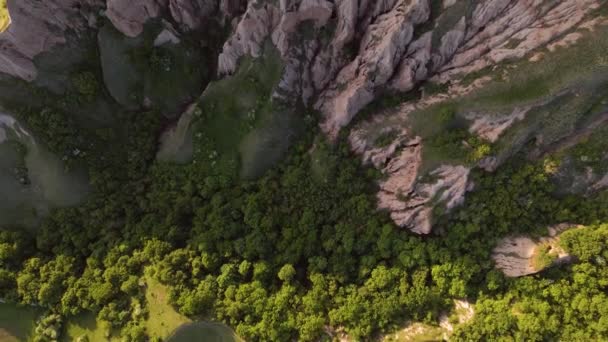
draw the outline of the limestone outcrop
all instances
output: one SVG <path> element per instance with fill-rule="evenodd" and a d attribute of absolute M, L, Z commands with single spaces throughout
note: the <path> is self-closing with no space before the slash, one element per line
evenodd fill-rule
<path fill-rule="evenodd" d="M 390 164 L 383 170 L 387 173 L 391 173 L 391 177 L 380 185 L 381 190 L 378 194 L 378 208 L 390 210 L 392 218 L 398 226 L 405 227 L 416 234 L 427 234 L 431 232 L 433 219 L 432 215 L 435 208 L 442 205 L 448 211 L 459 205 L 464 201 L 464 196 L 468 188 L 468 179 L 469 169 L 463 166 L 443 165 L 429 173 L 431 180 L 427 182 L 414 182 L 411 177 L 419 174 L 410 168 L 416 165 L 409 152 L 402 152 L 399 158 L 391 160 Z M 418 154 L 420 149 L 419 145 L 413 153 Z"/>
<path fill-rule="evenodd" d="M 7 30 L 0 34 L 0 73 L 6 74 L 29 81 L 35 80 L 37 73 L 33 60 L 35 56 L 67 41 L 67 32 L 78 34 L 95 23 L 94 16 L 95 10 L 104 4 L 102 0 L 50 0 L 46 1 L 28 0 L 9 0 L 7 4 L 11 19 L 11 23 Z"/>
<path fill-rule="evenodd" d="M 373 24 L 368 27 L 361 40 L 358 54 L 355 59 L 342 69 L 331 86 L 324 91 L 315 105 L 326 117 L 321 128 L 329 135 L 335 137 L 340 129 L 349 123 L 357 112 L 372 101 L 377 88 L 386 84 L 392 77 L 409 43 L 413 38 L 415 26 L 426 21 L 430 14 L 429 4 L 427 0 L 407 1 L 401 0 L 390 11 L 377 17 Z"/>
<path fill-rule="evenodd" d="M 540 253 L 539 249 L 542 245 L 548 250 L 544 253 L 552 253 L 555 257 L 551 265 L 567 263 L 571 261 L 572 257 L 559 247 L 559 234 L 567 230 L 579 227 L 581 226 L 566 223 L 553 226 L 547 228 L 547 236 L 537 239 L 522 235 L 503 238 L 493 250 L 492 256 L 497 268 L 501 270 L 507 277 L 519 277 L 534 274 L 544 270 L 535 263 L 534 258 Z"/>
<path fill-rule="evenodd" d="M 240 57 L 247 55 L 254 57 L 259 57 L 263 50 L 263 42 L 268 38 L 272 31 L 279 23 L 279 9 L 275 6 L 259 0 L 250 1 L 246 11 L 240 20 L 233 34 L 225 44 L 218 58 L 218 73 L 221 75 L 233 73 L 237 67 L 237 63 Z"/>
<path fill-rule="evenodd" d="M 202 27 L 206 18 L 213 14 L 218 8 L 218 4 L 216 0 L 169 0 L 169 6 L 171 14 L 175 21 L 191 31 Z"/>
<path fill-rule="evenodd" d="M 106 16 L 120 32 L 129 37 L 135 37 L 143 32 L 144 25 L 149 19 L 157 17 L 160 15 L 161 10 L 167 6 L 167 0 L 131 0 L 127 1 L 123 0 L 108 0 L 107 5 Z"/>
<path fill-rule="evenodd" d="M 242 0 L 47 0 L 43 1 L 31 0 L 8 0 L 8 6 L 11 22 L 7 29 L 0 33 L 0 73 L 7 74 L 30 82 L 37 77 L 38 72 L 33 59 L 40 54 L 49 51 L 58 46 L 68 43 L 73 36 L 78 37 L 87 30 L 96 29 L 100 22 L 100 16 L 105 16 L 124 36 L 135 37 L 143 32 L 145 23 L 152 19 L 169 14 L 182 30 L 192 30 L 201 28 L 207 18 L 219 12 L 228 19 L 237 14 L 241 7 Z"/>
<path fill-rule="evenodd" d="M 249 1 L 249 6 L 219 58 L 220 75 L 234 72 L 238 58 L 244 55 L 260 56 L 262 41 L 271 37 L 286 63 L 286 79 L 279 88 L 284 92 L 303 97 L 305 103 L 312 98 L 311 92 L 317 95 L 314 106 L 322 112 L 325 119 L 322 126 L 325 132 L 334 137 L 341 128 L 347 125 L 358 112 L 375 98 L 378 92 L 388 88 L 400 91 L 411 90 L 422 81 L 434 76 L 444 82 L 456 76 L 476 71 L 508 59 L 520 58 L 529 52 L 550 42 L 583 22 L 587 13 L 600 5 L 597 0 L 567 0 L 549 3 L 529 0 L 488 0 L 477 2 L 470 17 L 465 15 L 469 9 L 464 2 L 447 2 L 442 14 L 427 32 L 419 32 L 421 25 L 430 21 L 430 4 L 428 0 L 340 1 L 310 0 L 279 1 L 277 5 L 261 0 Z M 324 29 L 324 34 L 316 34 L 312 37 L 292 37 L 297 26 L 310 20 L 316 29 Z M 349 57 L 342 51 L 351 45 L 358 48 Z M 303 82 L 288 81 L 296 78 L 305 78 Z M 320 37 L 329 33 L 329 38 Z"/>
<path fill-rule="evenodd" d="M 107 0 L 107 8 L 106 15 L 118 30 L 128 37 L 135 37 L 142 33 L 146 22 L 151 19 L 159 17 L 165 12 L 169 12 L 174 21 L 184 30 L 193 30 L 201 28 L 209 17 L 215 13 L 220 9 L 220 0 Z M 223 0 L 222 3 L 222 13 L 233 13 L 237 11 L 239 7 L 239 2 Z"/>
<path fill-rule="evenodd" d="M 29 81 L 36 79 L 37 71 L 33 61 L 36 56 L 68 41 L 70 36 L 98 26 L 99 17 L 104 15 L 126 37 L 140 36 L 149 20 L 160 17 L 174 25 L 157 36 L 155 44 L 177 43 L 181 40 L 180 32 L 204 30 L 208 20 L 220 19 L 231 32 L 218 55 L 217 76 L 224 77 L 235 72 L 242 57 L 260 57 L 270 44 L 278 51 L 283 67 L 282 75 L 271 96 L 293 105 L 303 104 L 320 112 L 321 128 L 330 139 L 336 139 L 341 130 L 350 125 L 362 109 L 383 94 L 416 91 L 427 80 L 448 90 L 427 96 L 426 83 L 420 99 L 403 103 L 390 112 L 375 113 L 373 118 L 356 124 L 348 138 L 353 150 L 387 176 L 380 184 L 378 207 L 389 210 L 396 223 L 417 233 L 428 234 L 431 230 L 433 209 L 440 205 L 449 211 L 463 202 L 466 191 L 470 189 L 469 170 L 475 166 L 492 172 L 509 156 L 489 155 L 471 164 L 453 162 L 435 163 L 433 168 L 425 167 L 424 140 L 411 129 L 411 113 L 436 104 L 450 101 L 479 89 L 490 80 L 482 75 L 484 70 L 492 70 L 501 62 L 526 58 L 532 61 L 541 61 L 547 53 L 571 46 L 584 36 L 581 29 L 590 30 L 606 21 L 590 15 L 593 11 L 607 4 L 599 0 L 490 0 L 472 1 L 444 0 L 439 8 L 429 0 L 65 0 L 9 0 L 12 24 L 0 37 L 0 72 Z M 471 110 L 464 115 L 469 133 L 489 143 L 497 142 L 509 128 L 522 121 L 539 106 L 546 104 L 542 98 L 512 108 L 501 108 L 491 115 Z M 380 147 L 375 144 L 379 132 L 391 138 Z M 608 182 L 598 177 L 593 184 L 601 188 Z M 472 75 L 476 80 L 464 82 L 463 77 Z M 525 142 L 530 136 L 519 139 Z"/>

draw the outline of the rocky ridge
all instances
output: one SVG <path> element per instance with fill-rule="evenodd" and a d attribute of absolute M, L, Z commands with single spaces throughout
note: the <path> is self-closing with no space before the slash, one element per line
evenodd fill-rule
<path fill-rule="evenodd" d="M 36 56 L 43 52 L 48 51 L 58 45 L 66 43 L 68 31 L 77 34 L 96 24 L 94 11 L 104 4 L 99 0 L 51 0 L 47 1 L 25 0 L 8 0 L 7 4 L 11 19 L 8 29 L 0 34 L 0 73 L 6 74 L 29 81 L 34 80 L 38 74 L 33 61 Z"/>
<path fill-rule="evenodd" d="M 446 162 L 428 169 L 424 167 L 424 139 L 411 126 L 412 113 L 469 94 L 491 81 L 480 73 L 475 81 L 465 84 L 459 79 L 492 68 L 502 62 L 526 58 L 540 62 L 548 52 L 573 44 L 596 25 L 604 23 L 589 14 L 606 3 L 600 0 L 566 0 L 549 2 L 541 0 L 447 0 L 443 1 L 417 0 L 248 0 L 53 0 L 42 3 L 33 0 L 9 1 L 12 23 L 8 30 L 0 35 L 1 59 L 0 72 L 29 81 L 36 79 L 37 71 L 33 61 L 36 56 L 66 42 L 74 35 L 97 26 L 104 16 L 126 37 L 135 37 L 143 32 L 145 23 L 156 17 L 163 17 L 177 28 L 159 39 L 178 41 L 179 31 L 202 30 L 210 17 L 221 17 L 232 29 L 218 56 L 218 76 L 225 76 L 236 72 L 241 56 L 261 57 L 269 41 L 279 52 L 285 66 L 280 81 L 272 94 L 274 98 L 315 108 L 321 113 L 321 129 L 332 139 L 336 139 L 340 131 L 350 125 L 360 111 L 375 99 L 387 93 L 402 93 L 414 90 L 426 81 L 449 86 L 448 91 L 403 103 L 395 110 L 376 114 L 373 118 L 356 124 L 349 134 L 349 141 L 353 150 L 384 173 L 385 179 L 379 183 L 378 206 L 389 211 L 397 224 L 420 234 L 431 233 L 433 209 L 440 205 L 448 211 L 462 203 L 466 193 L 474 187 L 468 179 L 471 168 L 477 166 L 492 172 L 503 161 L 501 157 L 489 156 L 473 164 Z M 544 103 L 540 101 L 513 108 L 505 115 L 489 117 L 482 112 L 468 114 L 469 132 L 488 142 L 495 142 L 514 124 L 525 119 L 528 113 Z M 373 130 L 382 125 L 381 132 L 394 134 L 394 139 L 382 147 L 375 146 Z"/>
<path fill-rule="evenodd" d="M 323 117 L 322 128 L 329 137 L 335 138 L 340 130 L 349 124 L 359 111 L 385 91 L 407 92 L 429 78 L 442 84 L 507 60 L 522 58 L 531 52 L 550 43 L 568 44 L 576 39 L 570 32 L 577 27 L 588 25 L 587 15 L 602 4 L 594 0 L 552 2 L 524 0 L 498 1 L 445 1 L 439 17 L 431 14 L 431 2 L 426 0 L 404 1 L 391 0 L 374 2 L 364 1 L 281 1 L 277 4 L 256 0 L 249 2 L 247 10 L 219 57 L 220 73 L 227 74 L 234 72 L 239 57 L 247 54 L 260 56 L 263 42 L 270 38 L 279 51 L 286 64 L 283 78 L 275 93 L 279 98 L 289 94 L 318 109 Z M 469 166 L 463 165 L 442 165 L 428 173 L 438 181 L 428 184 L 419 182 L 423 140 L 404 129 L 388 147 L 378 149 L 365 137 L 366 125 L 362 124 L 351 133 L 350 141 L 354 150 L 362 155 L 364 162 L 371 162 L 388 177 L 380 183 L 379 207 L 390 211 L 396 223 L 418 233 L 430 233 L 432 207 L 441 202 L 449 210 L 463 201 L 465 192 L 473 186 L 467 182 Z M 492 143 L 512 124 L 524 118 L 529 108 L 515 108 L 509 116 L 491 119 L 479 116 L 469 130 Z M 424 99 L 413 105 L 406 102 L 394 115 L 406 121 L 409 112 L 469 92 L 485 83 L 481 80 L 468 89 L 452 89 L 452 95 Z M 310 21 L 315 34 L 313 38 L 297 37 L 303 29 L 295 29 L 299 23 L 303 25 Z M 486 158 L 480 164 L 491 171 L 500 161 Z M 371 121 L 391 120 L 382 115 Z M 438 193 L 443 193 L 435 202 L 431 200 Z"/>
<path fill-rule="evenodd" d="M 47 1 L 27 0 L 8 0 L 8 6 L 11 22 L 6 31 L 0 33 L 0 73 L 5 74 L 31 82 L 37 77 L 37 69 L 34 62 L 35 57 L 56 47 L 68 43 L 71 37 L 78 37 L 88 30 L 96 30 L 105 16 L 121 33 L 128 37 L 136 37 L 143 32 L 145 23 L 152 19 L 166 15 L 183 31 L 201 29 L 210 16 L 218 13 L 224 20 L 228 21 L 241 10 L 243 1 L 239 0 L 77 0 L 51 0 Z"/>

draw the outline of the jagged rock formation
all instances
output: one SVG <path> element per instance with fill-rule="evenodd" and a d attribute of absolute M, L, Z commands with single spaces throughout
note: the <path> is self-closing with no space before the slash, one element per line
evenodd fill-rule
<path fill-rule="evenodd" d="M 526 236 L 512 236 L 503 238 L 493 250 L 492 257 L 496 264 L 496 267 L 502 271 L 508 277 L 519 277 L 534 274 L 544 270 L 538 268 L 534 263 L 534 258 L 538 251 L 539 246 L 544 244 L 549 246 L 551 253 L 555 254 L 557 258 L 553 261 L 552 265 L 562 264 L 570 262 L 572 257 L 559 247 L 559 234 L 567 230 L 575 228 L 580 226 L 566 223 L 552 226 L 547 229 L 549 235 L 536 240 Z"/>
<path fill-rule="evenodd" d="M 112 22 L 116 28 L 128 37 L 135 37 L 142 33 L 144 28 L 144 24 L 149 20 L 160 16 L 164 11 L 169 11 L 174 21 L 184 29 L 189 30 L 193 30 L 201 28 L 207 19 L 220 8 L 223 14 L 231 15 L 238 9 L 239 1 L 215 0 L 107 0 L 107 8 L 106 15 Z"/>
<path fill-rule="evenodd" d="M 50 0 L 46 1 L 28 0 L 8 0 L 7 4 L 11 19 L 11 24 L 6 31 L 0 33 L 0 72 L 29 81 L 36 79 L 37 71 L 33 61 L 34 57 L 43 52 L 48 51 L 57 45 L 66 43 L 66 32 L 78 33 L 95 24 L 94 11 L 104 3 L 100 0 Z"/>
<path fill-rule="evenodd" d="M 419 136 L 409 140 L 407 129 L 400 128 L 400 121 L 408 121 L 408 116 L 416 111 L 448 99 L 463 96 L 488 81 L 487 77 L 483 78 L 466 87 L 455 86 L 451 88 L 449 94 L 440 94 L 422 99 L 414 103 L 407 103 L 401 106 L 397 115 L 379 115 L 369 121 L 364 122 L 351 132 L 349 136 L 349 141 L 354 151 L 362 156 L 364 163 L 370 163 L 382 171 L 387 178 L 380 183 L 380 191 L 378 195 L 378 208 L 389 210 L 393 219 L 397 225 L 408 228 L 413 232 L 420 234 L 427 234 L 431 232 L 433 208 L 439 204 L 443 204 L 448 211 L 462 203 L 466 192 L 472 189 L 473 184 L 468 181 L 469 168 L 462 165 L 443 165 L 429 172 L 430 183 L 421 179 L 421 167 L 423 163 L 422 148 L 423 141 Z M 383 147 L 375 147 L 372 139 L 368 138 L 368 131 L 374 131 L 377 124 L 389 127 L 380 133 L 389 133 L 392 129 L 400 132 L 390 145 Z M 434 197 L 441 192 L 439 199 Z M 394 126 L 389 125 L 394 122 Z"/>
<path fill-rule="evenodd" d="M 585 34 L 580 29 L 591 30 L 607 20 L 589 15 L 596 9 L 607 4 L 601 0 L 568 0 L 554 1 L 532 0 L 446 0 L 439 3 L 427 0 L 168 0 L 53 0 L 42 2 L 31 0 L 8 0 L 13 23 L 6 32 L 0 34 L 0 72 L 29 81 L 36 79 L 37 71 L 33 61 L 36 56 L 68 41 L 70 36 L 97 26 L 104 15 L 126 37 L 136 37 L 143 32 L 145 23 L 154 18 L 163 17 L 168 27 L 157 37 L 155 45 L 180 42 L 180 32 L 204 30 L 209 20 L 221 19 L 232 31 L 218 56 L 217 69 L 219 76 L 230 75 L 237 70 L 240 58 L 246 56 L 261 57 L 269 43 L 279 51 L 284 67 L 280 80 L 271 97 L 293 104 L 300 103 L 318 110 L 322 116 L 321 129 L 333 140 L 357 115 L 364 107 L 386 92 L 409 92 L 427 81 L 447 85 L 447 91 L 402 104 L 397 110 L 376 114 L 372 119 L 357 124 L 348 136 L 350 144 L 366 163 L 371 163 L 385 174 L 378 195 L 378 207 L 389 210 L 396 224 L 424 234 L 431 232 L 433 209 L 440 204 L 448 211 L 463 202 L 466 191 L 470 190 L 469 172 L 474 166 L 493 172 L 510 154 L 486 156 L 475 163 L 444 162 L 425 168 L 424 138 L 411 128 L 412 113 L 469 94 L 492 80 L 481 73 L 504 61 L 523 59 L 542 61 L 551 52 L 576 44 Z M 530 113 L 548 104 L 552 99 L 536 99 L 530 103 L 512 108 L 501 108 L 500 115 L 488 116 L 483 110 L 465 112 L 469 132 L 490 143 L 498 141 L 510 128 L 526 119 Z M 380 131 L 395 136 L 384 147 L 378 147 L 374 142 L 378 135 L 369 133 L 381 126 Z M 481 72 L 474 82 L 460 82 L 463 77 Z M 607 181 L 595 176 L 593 184 L 600 187 Z M 517 143 L 522 145 L 527 136 L 521 136 Z"/>
<path fill-rule="evenodd" d="M 219 57 L 219 74 L 230 74 L 236 70 L 238 58 L 245 55 L 261 56 L 265 40 L 270 39 L 279 50 L 285 63 L 284 75 L 273 96 L 292 100 L 297 99 L 318 109 L 324 118 L 320 128 L 334 139 L 340 130 L 351 122 L 359 111 L 386 90 L 406 92 L 430 78 L 437 82 L 444 83 L 507 60 L 521 58 L 537 48 L 551 44 L 551 49 L 570 44 L 580 37 L 568 32 L 578 26 L 591 25 L 586 15 L 601 4 L 595 0 L 549 2 L 528 0 L 445 1 L 439 15 L 431 12 L 431 2 L 426 0 L 343 1 L 301 0 L 272 2 L 252 0 Z M 404 131 L 386 148 L 377 148 L 360 132 L 362 128 L 352 132 L 350 140 L 354 150 L 362 154 L 364 161 L 371 162 L 389 177 L 380 184 L 379 207 L 389 209 L 397 223 L 420 233 L 429 233 L 433 193 L 413 200 L 403 200 L 416 189 L 436 189 L 429 185 L 418 184 L 423 141 Z M 513 109 L 509 115 L 491 118 L 482 115 L 472 120 L 471 132 L 490 142 L 496 141 L 510 126 L 523 119 L 531 107 Z M 453 191 L 444 191 L 440 202 L 449 203 L 448 209 L 462 202 L 462 196 L 467 188 L 468 168 L 463 165 L 444 166 L 431 172 L 443 180 L 438 183 Z M 394 115 L 406 121 L 408 114 L 419 108 L 449 99 L 450 95 L 422 100 L 413 106 L 406 104 Z M 501 158 L 484 158 L 479 165 L 491 171 L 501 163 Z M 467 93 L 484 81 L 452 91 L 452 95 Z M 308 30 L 316 34 L 308 36 L 301 32 Z"/>
<path fill-rule="evenodd" d="M 132 0 L 128 1 L 120 0 L 108 0 L 106 15 L 116 28 L 128 37 L 135 37 L 142 33 L 144 25 L 149 19 L 159 16 L 162 8 L 165 4 L 155 0 Z"/>
<path fill-rule="evenodd" d="M 253 57 L 259 57 L 261 54 L 264 40 L 270 35 L 272 28 L 278 25 L 279 19 L 278 14 L 278 10 L 274 5 L 266 4 L 262 1 L 250 1 L 246 11 L 235 30 L 232 36 L 224 45 L 223 50 L 219 56 L 218 61 L 218 74 L 229 74 L 236 70 L 238 59 L 245 55 L 249 55 Z"/>
<path fill-rule="evenodd" d="M 201 28 L 210 16 L 219 12 L 222 17 L 229 19 L 240 11 L 242 0 L 50 0 L 46 1 L 28 0 L 8 0 L 8 8 L 12 22 L 7 30 L 0 33 L 0 72 L 28 81 L 34 80 L 38 73 L 33 59 L 40 54 L 51 50 L 55 47 L 67 43 L 70 36 L 77 36 L 90 29 L 96 29 L 103 15 L 122 33 L 128 37 L 136 37 L 142 33 L 145 23 L 166 13 L 184 30 L 193 30 Z"/>
<path fill-rule="evenodd" d="M 378 197 L 379 208 L 390 210 L 392 218 L 397 225 L 408 228 L 413 232 L 419 234 L 430 234 L 432 226 L 432 212 L 438 205 L 444 205 L 448 211 L 463 202 L 465 193 L 468 188 L 468 179 L 469 169 L 463 166 L 442 165 L 428 174 L 435 179 L 428 182 L 418 181 L 411 179 L 417 175 L 416 170 L 407 169 L 418 165 L 411 158 L 411 152 L 404 152 L 400 157 L 391 161 L 384 171 L 393 175 L 387 181 L 381 182 Z M 413 153 L 419 155 L 420 146 L 415 146 L 418 151 Z"/>
<path fill-rule="evenodd" d="M 373 24 L 368 27 L 363 36 L 360 43 L 359 53 L 356 58 L 341 70 L 333 84 L 323 92 L 315 106 L 325 115 L 326 119 L 322 126 L 323 130 L 331 136 L 335 136 L 340 128 L 348 124 L 357 112 L 374 99 L 375 90 L 384 85 L 390 80 L 402 56 L 407 50 L 408 44 L 412 41 L 414 33 L 414 26 L 423 23 L 429 18 L 430 12 L 429 4 L 427 0 L 411 1 L 401 0 L 396 3 L 390 11 L 377 17 Z"/>

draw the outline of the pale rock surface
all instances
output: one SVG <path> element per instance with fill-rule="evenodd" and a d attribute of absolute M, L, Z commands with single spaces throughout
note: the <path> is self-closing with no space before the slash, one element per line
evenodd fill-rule
<path fill-rule="evenodd" d="M 429 72 L 427 66 L 428 62 L 431 58 L 432 48 L 432 32 L 428 32 L 424 34 L 417 40 L 411 43 L 406 54 L 400 64 L 390 84 L 390 87 L 401 92 L 406 92 L 413 89 L 417 84 L 428 76 Z"/>
<path fill-rule="evenodd" d="M 448 211 L 452 209 L 463 202 L 468 182 L 469 169 L 463 166 L 443 165 L 429 173 L 434 180 L 430 183 L 422 183 L 418 181 L 419 171 L 422 161 L 422 149 L 419 136 L 411 140 L 403 142 L 402 146 L 391 145 L 387 150 L 401 149 L 397 157 L 390 160 L 382 170 L 387 175 L 387 179 L 380 182 L 380 190 L 378 196 L 378 208 L 389 210 L 392 218 L 398 226 L 405 227 L 418 234 L 430 234 L 432 226 L 432 215 L 433 207 L 440 203 L 445 206 Z M 370 158 L 377 163 L 383 163 L 382 154 L 377 154 Z"/>
<path fill-rule="evenodd" d="M 189 29 L 194 30 L 200 28 L 203 24 L 205 19 L 211 15 L 217 10 L 218 4 L 216 0 L 169 0 L 169 8 L 172 16 L 175 20 L 177 22 Z"/>
<path fill-rule="evenodd" d="M 243 56 L 248 55 L 255 57 L 259 57 L 263 50 L 264 41 L 269 37 L 273 30 L 278 24 L 280 20 L 280 12 L 278 7 L 260 0 L 253 0 L 248 3 L 247 10 L 239 22 L 234 33 L 224 45 L 221 53 L 218 58 L 218 74 L 222 75 L 231 74 L 236 71 L 238 59 Z"/>
<path fill-rule="evenodd" d="M 129 37 L 135 37 L 142 33 L 146 22 L 151 19 L 158 17 L 168 10 L 172 17 L 179 26 L 180 29 L 187 30 L 195 30 L 203 27 L 206 19 L 216 13 L 219 9 L 226 17 L 230 17 L 236 13 L 240 6 L 240 1 L 234 0 L 224 0 L 220 1 L 216 0 L 107 0 L 107 8 L 106 15 L 118 30 Z"/>
<path fill-rule="evenodd" d="M 373 24 L 369 26 L 362 38 L 358 56 L 339 73 L 332 87 L 323 92 L 315 107 L 321 111 L 325 118 L 321 126 L 324 132 L 330 136 L 335 138 L 340 129 L 351 121 L 355 114 L 374 99 L 375 90 L 389 81 L 406 50 L 407 46 L 412 39 L 415 25 L 422 23 L 428 19 L 430 12 L 428 0 L 415 0 L 411 1 L 401 0 L 388 12 L 379 16 Z"/>
<path fill-rule="evenodd" d="M 335 136 L 340 129 L 349 123 L 361 108 L 374 99 L 376 90 L 385 86 L 404 92 L 412 89 L 419 83 L 431 77 L 438 71 L 437 78 L 443 83 L 457 76 L 476 71 L 508 59 L 521 58 L 529 52 L 548 43 L 578 25 L 584 24 L 585 15 L 597 5 L 597 0 L 567 0 L 548 4 L 539 0 L 487 0 L 478 2 L 469 21 L 463 16 L 440 37 L 435 37 L 434 31 L 429 31 L 413 41 L 400 37 L 405 21 L 415 22 L 427 20 L 428 12 L 421 18 L 406 15 L 407 11 L 399 7 L 403 2 L 386 1 L 360 2 L 358 24 L 345 27 L 365 27 L 358 55 L 341 69 L 334 81 L 329 83 L 325 80 L 336 72 L 327 61 L 328 53 L 320 52 L 313 71 L 316 90 L 323 90 L 316 106 L 326 117 L 321 126 L 328 135 Z M 381 44 L 366 46 L 366 38 L 371 35 Z M 423 8 L 428 3 L 412 1 L 408 6 Z M 397 21 L 391 23 L 390 28 L 383 27 L 387 17 Z M 576 35 L 572 35 L 562 44 L 575 42 Z M 366 51 L 375 51 L 376 58 L 370 58 Z M 367 68 L 366 65 L 379 65 L 378 70 Z M 508 47 L 513 40 L 519 43 L 514 48 Z M 351 37 L 350 31 L 342 31 L 341 35 Z M 374 33 L 380 27 L 383 34 Z M 439 46 L 432 46 L 432 41 L 437 41 Z M 347 10 L 354 11 L 354 6 L 348 6 Z M 382 58 L 383 54 L 392 58 Z M 395 36 L 401 39 L 391 40 Z"/>
<path fill-rule="evenodd" d="M 66 42 L 66 35 L 68 31 L 78 34 L 88 27 L 90 12 L 86 9 L 99 7 L 104 4 L 102 0 L 47 0 L 43 1 L 31 0 L 8 0 L 7 4 L 11 19 L 11 23 L 7 30 L 0 34 L 0 72 L 28 81 L 34 80 L 38 74 L 33 61 L 34 57 L 41 53 Z"/>
<path fill-rule="evenodd" d="M 446 9 L 454 5 L 458 0 L 444 0 L 443 3 L 443 8 Z"/>
<path fill-rule="evenodd" d="M 531 108 L 532 107 L 526 107 L 522 108 L 516 107 L 510 114 L 502 116 L 479 115 L 479 116 L 472 113 L 466 118 L 473 121 L 469 127 L 469 131 L 490 142 L 495 142 L 506 129 L 512 126 L 515 122 L 523 120 Z"/>
<path fill-rule="evenodd" d="M 407 187 L 416 188 L 420 187 L 409 173 L 418 168 L 419 160 L 400 147 L 406 130 L 409 114 L 416 110 L 467 94 L 490 81 L 490 77 L 482 77 L 463 88 L 457 81 L 459 77 L 509 59 L 520 58 L 552 41 L 555 47 L 572 45 L 579 38 L 578 33 L 562 35 L 578 26 L 589 30 L 605 20 L 595 18 L 585 19 L 586 15 L 597 6 L 598 2 L 591 0 L 567 0 L 549 3 L 538 0 L 487 0 L 478 2 L 469 21 L 459 20 L 452 29 L 448 29 L 443 37 L 433 37 L 434 31 L 427 32 L 410 43 L 387 86 L 400 91 L 410 91 L 420 82 L 430 78 L 437 83 L 452 82 L 447 93 L 425 97 L 413 103 L 406 103 L 390 113 L 383 113 L 353 129 L 349 137 L 352 149 L 363 157 L 364 162 L 371 162 L 379 169 L 387 171 L 385 164 L 393 167 L 387 174 L 386 186 L 379 193 L 379 207 L 389 209 L 396 223 L 407 226 L 406 222 L 413 222 L 413 217 L 424 217 L 431 212 L 428 208 L 422 207 L 415 209 L 402 210 L 409 205 L 390 194 Z M 540 104 L 536 103 L 500 116 L 489 116 L 483 113 L 469 113 L 471 122 L 470 131 L 489 141 L 495 141 L 516 122 L 523 119 L 529 110 Z M 337 98 L 329 96 L 319 106 L 327 119 L 323 126 L 330 136 L 335 135 L 339 128 L 349 123 L 354 113 L 347 112 L 353 108 L 346 106 L 326 106 Z M 397 137 L 394 142 L 381 149 L 374 147 L 367 132 L 374 132 L 377 125 L 389 127 L 391 120 L 396 122 L 393 128 L 405 132 Z M 492 172 L 502 162 L 497 157 L 489 156 L 478 163 L 480 167 Z M 348 94 L 359 87 L 358 83 L 342 82 L 338 79 L 342 94 Z M 423 219 L 416 230 L 424 233 L 430 229 Z M 348 64 L 340 73 L 357 74 Z M 354 99 L 353 103 L 369 99 L 368 93 L 363 93 L 363 99 Z M 449 2 L 446 11 L 451 10 L 455 3 Z M 440 42 L 439 46 L 432 46 L 432 41 Z M 404 172 L 398 172 L 400 166 Z"/>
<path fill-rule="evenodd" d="M 503 1 L 493 0 L 484 3 L 494 2 L 493 10 L 484 12 L 486 14 L 480 17 L 478 26 L 484 22 L 484 30 L 476 33 L 472 30 L 467 34 L 468 40 L 458 51 L 451 61 L 441 68 L 444 78 L 448 78 L 454 75 L 470 73 L 501 62 L 505 60 L 521 58 L 531 51 L 548 43 L 575 27 L 584 23 L 585 16 L 598 5 L 598 1 L 594 0 L 566 0 L 547 4 L 539 0 L 519 0 Z M 517 42 L 516 47 L 507 47 L 512 42 Z M 495 17 L 495 20 L 487 20 L 491 17 Z"/>
<path fill-rule="evenodd" d="M 537 273 L 538 271 L 533 266 L 531 261 L 538 244 L 529 237 L 521 236 L 515 237 L 508 237 L 501 240 L 498 245 L 493 251 L 492 257 L 495 262 L 497 267 L 508 277 L 517 277 Z"/>
<path fill-rule="evenodd" d="M 343 66 L 344 60 L 344 51 L 346 46 L 353 41 L 357 23 L 358 9 L 359 9 L 357 0 L 337 0 L 335 9 L 338 21 L 336 29 L 331 41 L 317 54 L 311 65 L 311 70 L 313 85 L 316 90 L 324 89 L 335 77 L 339 69 Z"/>
<path fill-rule="evenodd" d="M 519 277 L 534 274 L 543 270 L 534 268 L 533 260 L 537 247 L 543 244 L 549 244 L 552 251 L 557 254 L 557 258 L 554 262 L 554 264 L 566 263 L 571 261 L 572 257 L 559 247 L 559 235 L 563 232 L 570 229 L 582 227 L 574 224 L 563 223 L 553 226 L 547 227 L 547 236 L 541 238 L 537 240 L 522 235 L 518 236 L 511 236 L 503 238 L 494 249 L 492 255 L 492 259 L 496 262 L 496 267 L 502 271 L 508 277 Z"/>
<path fill-rule="evenodd" d="M 148 20 L 159 16 L 162 9 L 168 6 L 167 0 L 107 0 L 107 5 L 106 16 L 118 30 L 128 37 L 135 37 L 142 33 L 144 25 Z"/>
<path fill-rule="evenodd" d="M 602 178 L 592 185 L 592 187 L 591 187 L 593 191 L 597 191 L 608 187 L 608 174 L 607 174 L 602 177 Z"/>
<path fill-rule="evenodd" d="M 166 44 L 179 44 L 180 40 L 177 33 L 173 30 L 169 28 L 164 28 L 158 35 L 155 39 L 154 42 L 154 46 L 160 46 Z"/>
<path fill-rule="evenodd" d="M 450 320 L 447 314 L 441 314 L 439 322 L 441 327 L 445 329 L 446 333 L 444 336 L 444 340 L 449 340 L 449 336 L 454 330 L 456 325 L 461 325 L 466 323 L 472 320 L 474 316 L 474 304 L 473 304 L 466 300 L 454 299 L 454 311 L 456 312 L 458 321 L 454 325 Z"/>

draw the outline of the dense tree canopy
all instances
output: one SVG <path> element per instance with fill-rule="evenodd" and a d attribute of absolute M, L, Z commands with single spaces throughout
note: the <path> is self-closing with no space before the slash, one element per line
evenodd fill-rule
<path fill-rule="evenodd" d="M 496 174 L 476 173 L 477 191 L 468 197 L 466 205 L 449 217 L 438 218 L 435 236 L 424 238 L 414 236 L 394 226 L 386 213 L 375 211 L 374 187 L 377 174 L 362 167 L 343 144 L 333 146 L 309 135 L 293 148 L 288 158 L 257 181 L 245 181 L 199 168 L 194 164 L 152 163 L 151 130 L 140 126 L 138 119 L 131 147 L 139 153 L 126 164 L 115 165 L 132 177 L 116 178 L 117 186 L 97 188 L 94 196 L 81 206 L 56 209 L 35 233 L 22 230 L 3 230 L 0 235 L 0 297 L 24 303 L 45 306 L 52 314 L 46 319 L 51 326 L 60 324 L 53 314 L 69 318 L 88 309 L 123 332 L 119 334 L 131 340 L 145 339 L 143 281 L 145 272 L 171 288 L 170 301 L 187 316 L 224 320 L 246 339 L 264 341 L 315 340 L 324 334 L 324 326 L 341 327 L 355 339 L 368 339 L 380 332 L 391 331 L 408 319 L 434 322 L 442 311 L 450 309 L 453 298 L 477 299 L 476 320 L 456 332 L 456 339 L 494 339 L 508 337 L 530 340 L 596 338 L 605 337 L 605 278 L 604 257 L 605 225 L 564 234 L 563 247 L 579 257 L 582 263 L 529 278 L 508 281 L 493 269 L 489 253 L 498 238 L 512 232 L 533 233 L 547 224 L 564 221 L 588 223 L 607 217 L 604 195 L 591 200 L 553 197 L 551 183 L 542 166 L 516 162 Z M 320 173 L 314 158 L 331 160 Z"/>

